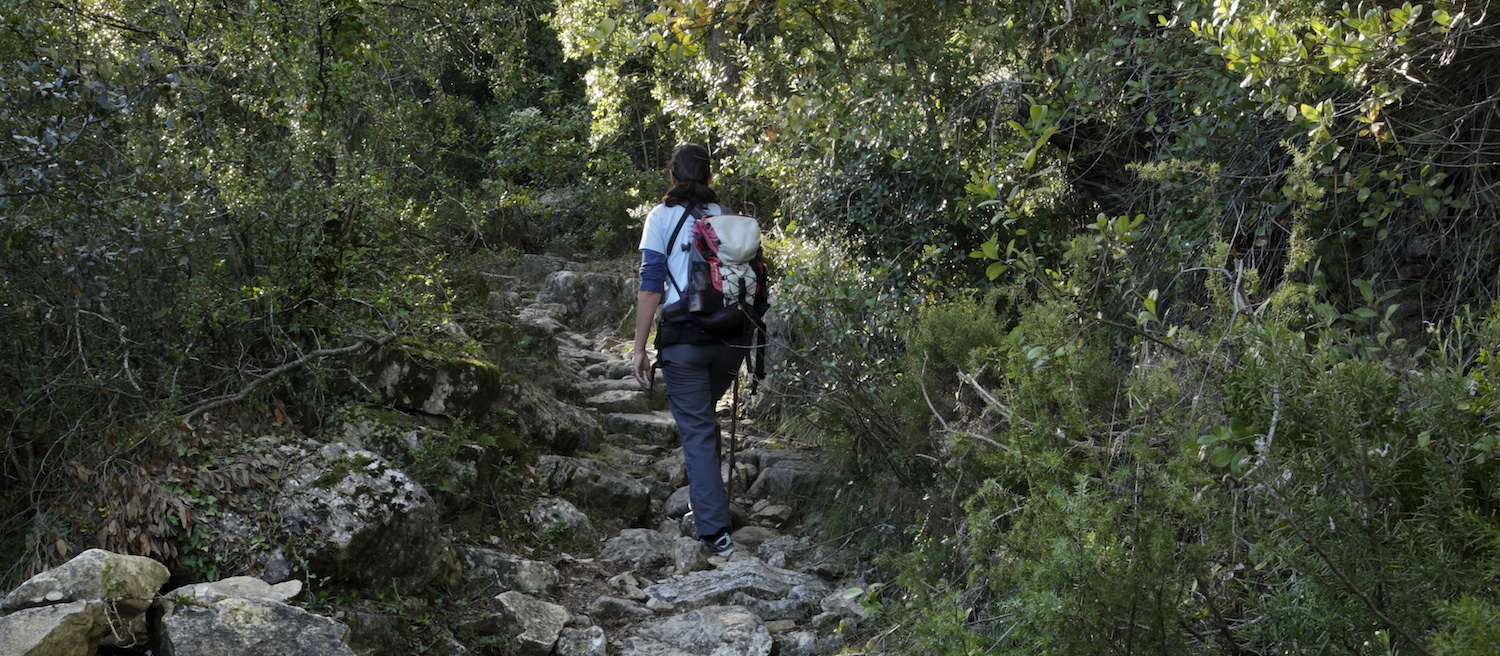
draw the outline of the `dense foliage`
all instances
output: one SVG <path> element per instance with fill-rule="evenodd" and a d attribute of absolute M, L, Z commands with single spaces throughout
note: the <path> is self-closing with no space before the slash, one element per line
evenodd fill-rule
<path fill-rule="evenodd" d="M 673 144 L 700 140 L 716 152 L 725 204 L 769 219 L 778 286 L 772 413 L 790 431 L 814 436 L 847 468 L 823 518 L 880 555 L 877 648 L 903 653 L 1489 653 L 1500 611 L 1493 585 L 1500 559 L 1496 352 L 1500 352 L 1500 222 L 1495 221 L 1500 150 L 1500 34 L 1485 2 L 1246 5 L 1238 2 L 881 0 L 530 0 L 512 3 L 318 1 L 177 3 L 128 0 L 0 0 L 0 408 L 1 552 L 56 555 L 23 524 L 54 510 L 72 480 L 101 488 L 150 486 L 155 477 L 132 458 L 234 439 L 217 427 L 169 421 L 231 400 L 264 399 L 271 424 L 316 424 L 333 406 L 338 364 L 320 355 L 405 331 L 473 302 L 451 264 L 486 250 L 627 253 Z M 193 537 L 123 517 L 98 543 L 161 556 Z"/>
<path fill-rule="evenodd" d="M 224 401 L 279 399 L 297 424 L 314 427 L 328 410 L 338 357 L 440 318 L 464 290 L 449 283 L 448 260 L 461 261 L 473 246 L 542 248 L 555 238 L 607 252 L 638 199 L 627 193 L 589 195 L 588 148 L 577 139 L 587 127 L 582 80 L 541 18 L 546 2 L 482 6 L 442 1 L 397 5 L 364 2 L 166 3 L 121 0 L 6 1 L 0 4 L 0 326 L 5 374 L 0 377 L 0 515 L 6 555 L 17 553 L 35 511 L 45 511 L 73 484 L 62 463 L 74 462 L 73 474 L 126 489 L 154 474 L 111 458 L 144 458 L 140 448 L 182 452 L 183 432 L 158 419 L 235 409 Z M 170 525 L 124 521 L 101 525 L 98 544 L 162 556 L 173 554 Z M 538 197 L 549 187 L 571 187 L 575 195 L 549 205 Z M 33 555 L 57 557 L 51 544 L 32 541 Z"/>
<path fill-rule="evenodd" d="M 868 493 L 834 497 L 829 513 L 885 551 L 895 584 L 879 596 L 899 651 L 934 653 L 1483 653 L 1495 613 L 1495 405 L 1489 395 L 1500 250 L 1495 234 L 1497 32 L 1486 2 L 1372 5 L 1110 2 L 617 2 L 572 0 L 553 19 L 570 54 L 588 63 L 597 137 L 633 124 L 615 108 L 653 103 L 679 134 L 713 143 L 731 168 L 771 180 L 783 194 L 781 414 L 794 429 L 812 425 Z M 891 535 L 892 516 L 911 527 L 904 537 Z"/>

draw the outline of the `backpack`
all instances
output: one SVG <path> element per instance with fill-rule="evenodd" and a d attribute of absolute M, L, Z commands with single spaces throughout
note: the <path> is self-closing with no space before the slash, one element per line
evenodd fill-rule
<path fill-rule="evenodd" d="M 755 357 L 753 369 L 756 382 L 764 377 L 764 353 L 766 342 L 765 315 L 769 307 L 769 280 L 760 243 L 761 234 L 758 219 L 735 214 L 699 216 L 695 208 L 684 213 L 668 242 L 673 245 L 690 215 L 695 219 L 691 244 L 688 285 L 682 287 L 668 274 L 681 299 L 663 310 L 663 321 L 689 321 L 707 333 L 727 339 L 749 334 Z"/>

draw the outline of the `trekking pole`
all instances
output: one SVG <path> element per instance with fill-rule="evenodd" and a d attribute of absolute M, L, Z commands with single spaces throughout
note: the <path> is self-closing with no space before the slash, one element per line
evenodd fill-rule
<path fill-rule="evenodd" d="M 729 447 L 729 472 L 728 495 L 732 496 L 734 492 L 733 488 L 736 477 L 735 461 L 736 451 L 736 439 L 738 415 L 739 385 L 740 379 L 738 374 L 734 380 L 733 389 L 731 424 Z"/>

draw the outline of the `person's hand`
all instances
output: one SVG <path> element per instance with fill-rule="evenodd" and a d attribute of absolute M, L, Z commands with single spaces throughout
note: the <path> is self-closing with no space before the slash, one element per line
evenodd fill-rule
<path fill-rule="evenodd" d="M 651 360 L 644 350 L 633 351 L 633 372 L 635 379 L 643 390 L 650 390 L 653 375 Z"/>

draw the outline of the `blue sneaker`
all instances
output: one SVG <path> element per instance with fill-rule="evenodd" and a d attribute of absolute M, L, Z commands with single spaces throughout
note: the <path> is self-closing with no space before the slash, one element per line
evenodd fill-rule
<path fill-rule="evenodd" d="M 720 534 L 717 538 L 709 539 L 704 538 L 704 541 L 714 556 L 728 558 L 734 551 L 734 545 L 729 533 L 725 532 Z"/>

